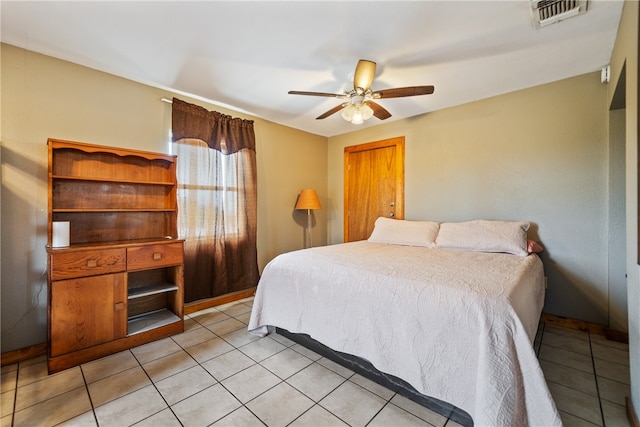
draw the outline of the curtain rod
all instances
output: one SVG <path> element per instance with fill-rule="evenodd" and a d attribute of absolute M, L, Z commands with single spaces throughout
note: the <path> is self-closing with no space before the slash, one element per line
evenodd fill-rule
<path fill-rule="evenodd" d="M 161 98 L 161 101 L 164 102 L 171 104 L 172 104 L 172 99 L 165 98 Z"/>

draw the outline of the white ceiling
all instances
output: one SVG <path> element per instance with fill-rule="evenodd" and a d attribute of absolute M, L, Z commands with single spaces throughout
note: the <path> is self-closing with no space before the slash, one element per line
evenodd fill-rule
<path fill-rule="evenodd" d="M 375 117 L 358 126 L 347 122 L 337 113 L 321 121 L 314 118 L 340 103 L 338 99 L 286 94 L 290 90 L 341 93 L 350 86 L 357 59 L 368 59 L 378 63 L 373 90 L 416 85 L 435 85 L 434 95 L 378 100 L 392 115 L 387 122 L 602 69 L 610 60 L 624 1 L 590 0 L 585 14 L 537 30 L 533 23 L 530 1 L 318 1 L 102 1 L 0 1 L 1 41 L 153 86 L 177 91 L 221 106 L 320 135 L 331 136 L 382 123 Z"/>

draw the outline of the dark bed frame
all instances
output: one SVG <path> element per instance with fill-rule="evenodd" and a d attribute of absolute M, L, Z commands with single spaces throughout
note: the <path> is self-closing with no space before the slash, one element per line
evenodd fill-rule
<path fill-rule="evenodd" d="M 379 371 L 369 362 L 361 358 L 348 354 L 336 351 L 322 344 L 305 334 L 296 334 L 280 328 L 275 328 L 275 332 L 365 377 L 425 407 L 466 427 L 473 427 L 473 420 L 466 412 L 450 404 L 441 400 L 421 394 L 405 381 L 392 375 Z"/>

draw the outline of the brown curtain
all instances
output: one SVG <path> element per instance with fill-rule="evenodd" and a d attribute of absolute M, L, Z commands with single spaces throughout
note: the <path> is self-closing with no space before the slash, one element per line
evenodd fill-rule
<path fill-rule="evenodd" d="M 252 121 L 235 118 L 194 105 L 174 98 L 172 110 L 172 131 L 177 157 L 178 201 L 178 237 L 185 239 L 185 302 L 191 302 L 253 287 L 258 283 L 257 250 L 256 244 L 257 202 L 255 139 Z"/>

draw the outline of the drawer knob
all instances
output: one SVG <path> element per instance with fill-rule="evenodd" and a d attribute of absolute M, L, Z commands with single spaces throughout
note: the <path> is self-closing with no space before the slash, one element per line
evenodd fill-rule
<path fill-rule="evenodd" d="M 154 252 L 153 255 L 153 260 L 160 260 L 162 257 L 162 253 L 160 252 Z"/>
<path fill-rule="evenodd" d="M 89 268 L 93 268 L 97 267 L 97 260 L 92 259 L 88 259 L 90 260 L 87 260 L 86 267 Z"/>
<path fill-rule="evenodd" d="M 114 308 L 115 311 L 122 311 L 124 308 L 124 303 L 122 302 L 117 302 L 119 303 L 115 303 Z"/>

